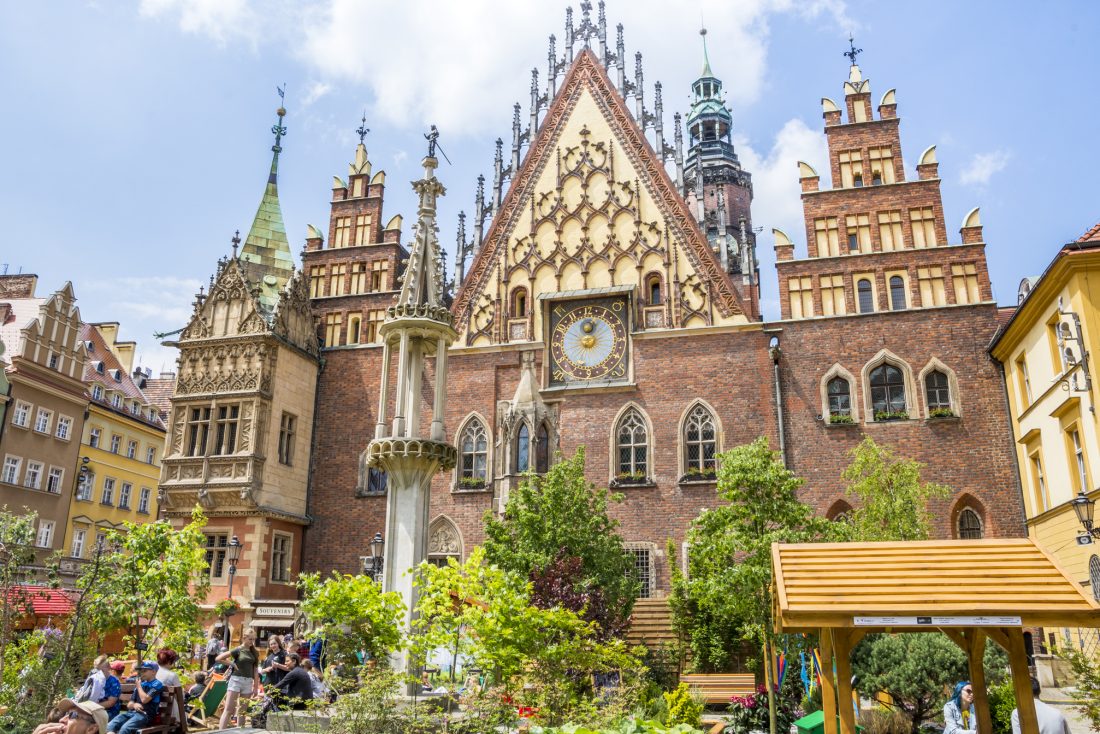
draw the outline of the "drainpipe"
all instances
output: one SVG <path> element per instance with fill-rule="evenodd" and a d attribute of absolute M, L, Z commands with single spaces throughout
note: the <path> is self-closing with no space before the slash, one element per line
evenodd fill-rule
<path fill-rule="evenodd" d="M 785 467 L 789 468 L 786 454 L 782 396 L 779 366 L 779 361 L 781 354 L 780 344 L 778 336 L 772 336 L 769 345 L 769 354 L 773 362 L 773 371 L 775 390 L 776 408 L 779 448 L 781 459 Z"/>

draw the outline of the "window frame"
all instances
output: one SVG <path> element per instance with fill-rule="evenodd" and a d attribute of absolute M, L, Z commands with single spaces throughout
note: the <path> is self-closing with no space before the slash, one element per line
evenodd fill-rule
<path fill-rule="evenodd" d="M 958 539 L 975 540 L 980 540 L 984 538 L 984 521 L 980 513 L 970 506 L 965 506 L 960 508 L 955 521 L 956 536 Z M 968 517 L 973 517 L 977 523 L 964 529 L 963 524 L 963 520 Z M 977 535 L 973 535 L 976 531 Z"/>
<path fill-rule="evenodd" d="M 40 490 L 44 473 L 45 466 L 44 462 L 33 459 L 28 459 L 26 463 L 23 479 L 23 487 L 29 489 Z"/>
<path fill-rule="evenodd" d="M 638 405 L 629 402 L 622 410 L 614 422 L 611 437 L 611 475 L 614 482 L 628 484 L 640 484 L 652 482 L 652 431 L 648 417 Z M 623 431 L 628 421 L 635 421 L 630 430 L 627 444 L 623 442 Z M 624 449 L 629 452 L 625 464 L 623 456 Z M 639 450 L 642 456 L 639 462 Z M 637 474 L 643 475 L 638 479 Z"/>
<path fill-rule="evenodd" d="M 455 485 L 457 489 L 482 489 L 488 484 L 491 471 L 490 456 L 491 437 L 486 422 L 478 415 L 471 415 L 463 423 L 458 433 L 459 462 L 456 466 Z M 479 477 L 478 470 L 478 460 L 479 456 L 481 461 Z"/>
<path fill-rule="evenodd" d="M 284 410 L 281 415 L 278 440 L 277 453 L 279 463 L 288 466 L 293 466 L 296 439 L 297 431 L 296 433 L 297 416 Z"/>
<path fill-rule="evenodd" d="M 114 506 L 114 492 L 117 481 L 114 477 L 104 477 L 100 493 L 100 504 L 107 506 Z"/>
<path fill-rule="evenodd" d="M 212 584 L 220 584 L 227 580 L 229 563 L 227 557 L 229 540 L 233 534 L 230 528 L 208 528 L 202 530 L 206 540 L 203 546 L 205 559 L 207 564 L 207 574 Z M 221 570 L 219 574 L 215 575 L 214 571 L 217 564 L 220 564 Z M 224 543 L 218 542 L 224 538 Z"/>
<path fill-rule="evenodd" d="M 272 535 L 269 580 L 273 583 L 287 584 L 291 583 L 291 573 L 293 542 L 293 535 L 282 531 L 273 531 Z M 279 550 L 277 541 L 285 541 L 285 548 Z M 277 563 L 277 559 L 281 556 L 282 560 Z M 277 575 L 278 570 L 282 571 L 281 575 Z"/>
<path fill-rule="evenodd" d="M 139 491 L 139 499 L 136 511 L 140 514 L 150 515 L 152 489 L 148 487 L 141 487 Z"/>
<path fill-rule="evenodd" d="M 40 406 L 36 412 L 33 427 L 33 431 L 40 434 L 47 435 L 52 433 L 51 428 L 53 421 L 53 411 L 41 406 Z"/>
<path fill-rule="evenodd" d="M 55 521 L 39 518 L 35 541 L 35 547 L 39 548 L 48 549 L 52 548 L 52 543 L 56 526 Z M 44 531 L 46 536 L 45 541 L 43 541 L 43 535 Z"/>
<path fill-rule="evenodd" d="M 60 495 L 63 489 L 65 468 L 51 465 L 46 476 L 46 481 L 45 490 L 50 493 Z M 57 490 L 51 489 L 51 485 L 55 485 Z"/>
<path fill-rule="evenodd" d="M 643 541 L 631 541 L 623 543 L 623 549 L 633 556 L 633 562 L 631 567 L 632 577 L 642 585 L 635 599 L 655 598 L 657 594 L 657 548 L 654 543 Z M 640 576 L 639 571 L 643 570 L 643 566 L 639 564 L 639 559 L 643 556 L 645 557 L 644 570 L 646 578 L 643 580 Z"/>
<path fill-rule="evenodd" d="M 717 414 L 712 407 L 701 401 L 696 401 L 689 406 L 681 421 L 679 434 L 682 447 L 681 454 L 682 480 L 691 480 L 690 474 L 708 481 L 717 473 L 717 457 L 720 452 L 721 429 Z M 704 424 L 709 421 L 713 433 L 710 439 L 705 438 Z M 690 434 L 694 426 L 698 431 L 698 437 L 693 439 Z M 694 460 L 691 455 L 693 446 L 698 446 Z M 709 456 L 706 448 L 708 444 L 712 445 Z"/>
<path fill-rule="evenodd" d="M 66 442 L 70 440 L 72 435 L 73 418 L 59 413 L 55 427 L 54 437 L 58 439 Z"/>
<path fill-rule="evenodd" d="M 21 400 L 17 400 L 12 411 L 12 415 L 11 424 L 17 427 L 26 429 L 30 427 L 31 421 L 31 413 L 33 409 L 33 404 Z"/>
<path fill-rule="evenodd" d="M 0 482 L 15 486 L 19 486 L 19 481 L 22 467 L 23 457 L 10 454 L 6 454 L 4 459 L 4 463 L 0 469 Z"/>

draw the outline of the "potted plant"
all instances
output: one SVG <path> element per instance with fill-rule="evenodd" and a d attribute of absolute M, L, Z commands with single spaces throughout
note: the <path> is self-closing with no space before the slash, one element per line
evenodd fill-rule
<path fill-rule="evenodd" d="M 633 472 L 621 472 L 617 474 L 613 482 L 614 486 L 635 485 L 645 484 L 650 481 L 644 471 L 635 471 Z"/>
<path fill-rule="evenodd" d="M 226 620 L 230 617 L 240 612 L 241 606 L 235 599 L 227 598 L 217 603 L 214 608 L 214 613 L 221 619 Z"/>
<path fill-rule="evenodd" d="M 897 410 L 895 411 L 875 411 L 874 416 L 874 420 L 877 422 L 882 422 L 908 420 L 910 416 L 906 410 Z"/>
<path fill-rule="evenodd" d="M 854 425 L 855 423 L 854 419 L 850 414 L 846 413 L 842 414 L 839 413 L 829 414 L 829 423 L 832 425 Z"/>
<path fill-rule="evenodd" d="M 459 478 L 458 485 L 460 489 L 470 491 L 484 489 L 486 485 L 485 480 L 479 477 L 473 476 L 464 476 Z"/>
<path fill-rule="evenodd" d="M 714 481 L 717 477 L 717 468 L 712 466 L 700 468 L 692 466 L 688 468 L 686 474 L 681 478 L 681 482 L 695 482 Z"/>
<path fill-rule="evenodd" d="M 933 419 L 952 418 L 958 417 L 950 407 L 937 407 L 929 410 L 929 418 Z"/>

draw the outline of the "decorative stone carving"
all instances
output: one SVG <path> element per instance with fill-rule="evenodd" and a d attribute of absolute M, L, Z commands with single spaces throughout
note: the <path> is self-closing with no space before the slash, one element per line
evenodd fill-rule
<path fill-rule="evenodd" d="M 428 550 L 430 555 L 449 555 L 456 556 L 460 554 L 461 548 L 461 544 L 457 530 L 449 522 L 445 524 L 441 524 L 434 528 L 429 537 L 429 546 Z"/>

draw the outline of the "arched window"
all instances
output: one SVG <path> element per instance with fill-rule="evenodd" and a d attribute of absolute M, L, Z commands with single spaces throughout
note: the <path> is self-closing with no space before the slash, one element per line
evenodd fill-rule
<path fill-rule="evenodd" d="M 703 405 L 696 405 L 687 416 L 684 429 L 685 465 L 688 474 L 699 473 L 712 473 L 716 468 L 716 457 L 717 449 L 715 420 L 712 414 Z"/>
<path fill-rule="evenodd" d="M 616 440 L 618 452 L 617 474 L 620 479 L 646 478 L 648 474 L 648 448 L 646 424 L 637 410 L 631 409 L 619 421 Z"/>
<path fill-rule="evenodd" d="M 377 494 L 385 493 L 387 486 L 387 475 L 385 471 L 375 467 L 370 467 L 368 471 L 366 492 L 372 494 L 379 493 Z"/>
<path fill-rule="evenodd" d="M 857 282 L 858 304 L 860 313 L 870 313 L 874 311 L 874 303 L 871 280 L 866 279 L 861 279 Z"/>
<path fill-rule="evenodd" d="M 905 310 L 907 306 L 904 279 L 900 276 L 895 275 L 890 277 L 889 282 L 890 288 L 891 310 Z"/>
<path fill-rule="evenodd" d="M 961 539 L 981 539 L 983 536 L 982 522 L 977 512 L 970 508 L 964 508 L 960 513 L 958 517 L 958 537 Z"/>
<path fill-rule="evenodd" d="M 469 422 L 463 431 L 460 441 L 461 452 L 460 473 L 459 481 L 462 486 L 479 487 L 484 486 L 487 479 L 487 434 L 484 426 L 481 421 L 475 418 Z"/>
<path fill-rule="evenodd" d="M 835 377 L 827 383 L 828 407 L 828 413 L 830 420 L 837 416 L 844 416 L 851 417 L 851 387 L 849 381 L 842 377 Z"/>
<path fill-rule="evenodd" d="M 351 316 L 349 319 L 346 344 L 358 344 L 360 340 L 361 322 L 361 316 Z"/>
<path fill-rule="evenodd" d="M 826 518 L 835 522 L 847 522 L 850 520 L 852 509 L 850 505 L 843 500 L 837 500 L 830 508 L 826 514 Z"/>
<path fill-rule="evenodd" d="M 530 434 L 527 426 L 525 423 L 520 426 L 516 439 L 515 451 L 516 459 L 516 472 L 525 472 L 529 470 L 530 466 L 530 458 L 529 454 L 530 446 Z"/>
<path fill-rule="evenodd" d="M 943 371 L 934 370 L 925 375 L 925 386 L 928 410 L 930 415 L 935 411 L 951 410 L 950 390 L 948 377 Z"/>
<path fill-rule="evenodd" d="M 514 291 L 513 300 L 512 318 L 522 318 L 527 316 L 527 296 L 525 288 L 518 288 Z"/>
<path fill-rule="evenodd" d="M 539 426 L 536 436 L 535 455 L 535 460 L 536 472 L 540 474 L 546 473 L 549 469 L 550 447 L 549 432 L 545 422 Z"/>
<path fill-rule="evenodd" d="M 905 417 L 897 414 L 903 414 L 907 411 L 904 378 L 902 371 L 893 365 L 887 363 L 879 366 L 872 370 L 869 376 L 871 401 L 875 420 L 890 420 Z"/>
<path fill-rule="evenodd" d="M 1092 592 L 1095 600 L 1100 601 L 1100 556 L 1093 554 L 1089 560 L 1089 573 Z"/>
<path fill-rule="evenodd" d="M 662 303 L 661 288 L 661 281 L 659 277 L 655 276 L 651 276 L 647 282 L 648 304 L 651 305 L 658 305 Z"/>

